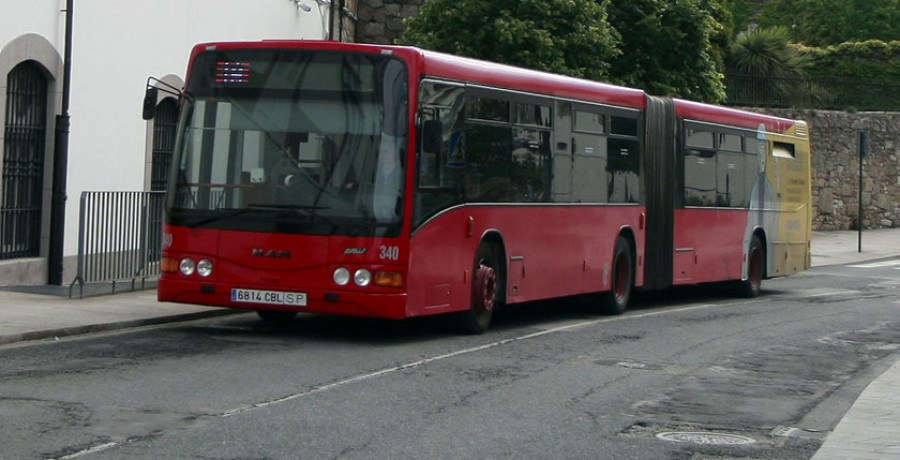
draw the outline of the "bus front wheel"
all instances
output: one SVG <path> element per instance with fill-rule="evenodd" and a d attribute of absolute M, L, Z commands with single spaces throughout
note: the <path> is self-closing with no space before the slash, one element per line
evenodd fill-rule
<path fill-rule="evenodd" d="M 472 282 L 471 304 L 469 309 L 458 314 L 458 324 L 460 331 L 469 334 L 481 334 L 488 329 L 495 309 L 501 301 L 501 290 L 502 282 L 500 270 L 499 259 L 495 250 L 490 244 L 481 244 L 477 250 L 473 269 Z"/>

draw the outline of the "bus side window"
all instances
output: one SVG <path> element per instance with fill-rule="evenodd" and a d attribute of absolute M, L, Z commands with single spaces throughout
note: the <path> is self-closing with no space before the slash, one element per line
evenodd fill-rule
<path fill-rule="evenodd" d="M 710 130 L 695 128 L 688 128 L 686 131 L 686 146 L 705 149 L 712 149 L 715 147 L 713 134 Z"/>
<path fill-rule="evenodd" d="M 717 205 L 724 207 L 741 207 L 745 208 L 749 206 L 749 189 L 746 184 L 744 169 L 744 154 L 737 152 L 719 151 L 717 161 Z"/>
<path fill-rule="evenodd" d="M 716 164 L 716 151 L 712 150 L 690 148 L 685 151 L 684 164 L 684 175 L 685 193 L 684 202 L 686 206 L 700 206 L 709 207 L 716 206 L 717 183 Z"/>
<path fill-rule="evenodd" d="M 635 140 L 608 138 L 607 178 L 609 203 L 637 203 L 640 198 L 640 165 L 639 142 Z"/>
<path fill-rule="evenodd" d="M 684 205 L 710 207 L 717 206 L 717 171 L 714 133 L 704 126 L 686 126 L 685 133 L 686 148 L 684 152 Z"/>
<path fill-rule="evenodd" d="M 638 133 L 638 119 L 614 115 L 609 117 L 610 129 L 610 135 L 607 141 L 607 194 L 609 203 L 636 203 L 640 201 L 640 174 L 641 170 L 640 143 L 637 137 Z"/>
<path fill-rule="evenodd" d="M 463 180 L 465 192 L 465 196 L 468 201 L 483 202 L 507 202 L 511 201 L 512 188 L 510 178 L 510 171 L 512 147 L 511 131 L 509 126 L 492 126 L 472 123 L 467 125 L 466 132 L 466 149 L 468 157 Z"/>
<path fill-rule="evenodd" d="M 749 187 L 745 179 L 744 164 L 744 155 L 742 151 L 742 135 L 728 133 L 718 133 L 717 182 L 717 196 L 718 206 L 727 207 L 738 207 L 747 208 L 749 204 Z"/>
<path fill-rule="evenodd" d="M 473 96 L 469 96 L 467 103 L 467 118 L 474 120 L 501 122 L 510 122 L 510 113 L 509 115 L 510 106 L 508 101 L 485 97 Z"/>
<path fill-rule="evenodd" d="M 514 104 L 515 110 L 515 124 L 512 129 L 511 176 L 513 201 L 520 202 L 541 202 L 550 200 L 550 183 L 552 175 L 552 163 L 550 147 L 550 128 L 552 128 L 552 112 L 549 105 L 537 104 L 529 102 L 518 102 Z"/>
<path fill-rule="evenodd" d="M 486 95 L 469 94 L 466 100 L 465 151 L 467 156 L 462 181 L 466 200 L 476 202 L 510 202 L 515 200 L 511 178 L 512 155 L 513 149 L 511 118 L 511 101 Z"/>
<path fill-rule="evenodd" d="M 457 183 L 456 174 L 452 169 L 463 167 L 465 160 L 463 136 L 465 104 L 465 95 L 463 87 L 432 82 L 423 82 L 420 87 L 420 97 L 421 105 L 418 115 L 424 119 L 419 130 L 419 136 L 429 135 L 430 139 L 419 139 L 418 152 L 418 188 L 440 188 L 455 187 Z M 439 125 L 442 130 L 436 132 Z"/>
<path fill-rule="evenodd" d="M 607 137 L 602 135 L 577 132 L 572 134 L 573 152 L 571 163 L 572 201 L 580 203 L 608 203 L 608 190 L 606 178 L 607 170 Z"/>
<path fill-rule="evenodd" d="M 549 191 L 548 193 L 552 162 L 550 155 L 550 132 L 541 130 L 513 127 L 513 148 L 512 152 L 511 177 L 513 192 L 513 200 L 519 202 L 540 202 L 549 200 Z"/>
<path fill-rule="evenodd" d="M 419 115 L 423 120 L 418 131 L 419 136 L 431 136 L 429 140 L 419 137 L 417 148 L 416 183 L 414 201 L 414 222 L 417 224 L 443 209 L 458 203 L 464 198 L 459 177 L 466 160 L 464 148 L 464 124 L 465 94 L 462 86 L 425 81 L 420 86 L 420 102 Z"/>

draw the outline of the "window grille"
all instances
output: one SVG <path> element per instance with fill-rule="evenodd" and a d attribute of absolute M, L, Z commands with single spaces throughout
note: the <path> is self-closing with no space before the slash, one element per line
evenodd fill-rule
<path fill-rule="evenodd" d="M 42 210 L 47 109 L 48 82 L 41 69 L 33 62 L 27 61 L 18 65 L 8 74 L 7 82 L 5 136 L 3 147 L 2 196 L 0 203 L 0 259 L 8 259 L 40 256 L 41 218 Z"/>
<path fill-rule="evenodd" d="M 167 179 L 171 164 L 175 141 L 176 129 L 178 117 L 178 107 L 173 98 L 165 98 L 157 107 L 153 124 L 154 128 L 151 167 L 151 191 L 165 191 Z"/>

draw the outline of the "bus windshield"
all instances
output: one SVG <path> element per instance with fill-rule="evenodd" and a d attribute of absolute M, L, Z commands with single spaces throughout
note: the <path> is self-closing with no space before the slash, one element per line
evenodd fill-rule
<path fill-rule="evenodd" d="M 170 224 L 196 227 L 318 235 L 397 236 L 402 224 L 408 109 L 407 72 L 402 61 L 385 55 L 278 49 L 209 50 L 198 55 L 193 63 L 182 111 L 180 143 L 174 161 L 177 166 L 168 201 Z"/>

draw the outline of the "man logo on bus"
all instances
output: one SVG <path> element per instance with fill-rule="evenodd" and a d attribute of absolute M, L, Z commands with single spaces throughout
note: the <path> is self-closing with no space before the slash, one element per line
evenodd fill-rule
<path fill-rule="evenodd" d="M 252 249 L 251 255 L 255 257 L 277 258 L 281 258 L 288 259 L 292 257 L 290 251 L 268 249 Z"/>

